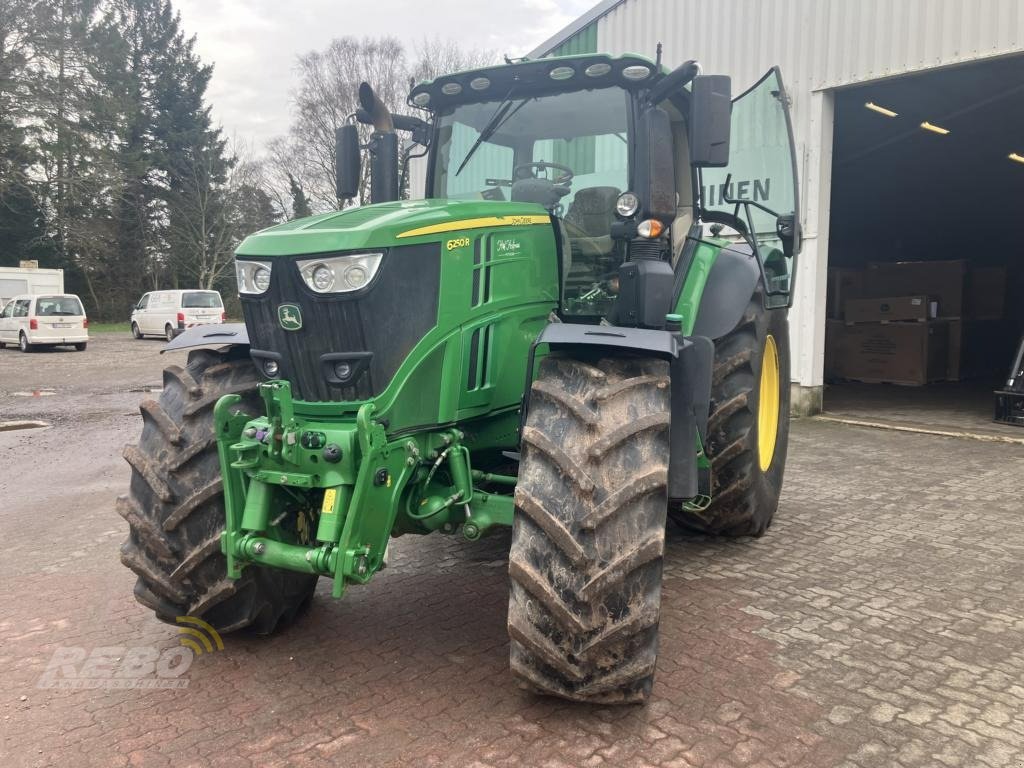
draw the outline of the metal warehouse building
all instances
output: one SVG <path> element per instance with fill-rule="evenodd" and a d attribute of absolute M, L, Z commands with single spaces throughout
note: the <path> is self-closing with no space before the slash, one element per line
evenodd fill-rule
<path fill-rule="evenodd" d="M 706 73 L 731 75 L 734 97 L 756 82 L 772 65 L 779 65 L 788 91 L 795 132 L 804 244 L 796 275 L 796 296 L 791 318 L 794 407 L 808 412 L 849 408 L 863 413 L 933 408 L 951 419 L 991 420 L 993 382 L 1005 377 L 1022 328 L 1024 228 L 1024 0 L 606 0 L 532 52 L 529 57 L 590 52 L 636 53 L 653 57 L 660 41 L 668 67 L 697 58 Z"/>

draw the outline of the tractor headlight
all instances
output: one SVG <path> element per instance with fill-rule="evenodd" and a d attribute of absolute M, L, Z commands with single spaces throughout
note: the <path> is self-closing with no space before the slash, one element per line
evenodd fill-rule
<path fill-rule="evenodd" d="M 630 218 L 636 214 L 640 206 L 640 201 L 638 197 L 635 193 L 627 191 L 621 194 L 616 201 L 616 213 L 623 218 Z"/>
<path fill-rule="evenodd" d="M 297 265 L 304 282 L 312 290 L 318 293 L 341 293 L 359 290 L 370 283 L 378 271 L 383 253 L 365 253 L 298 261 Z"/>
<path fill-rule="evenodd" d="M 319 265 L 314 268 L 311 273 L 312 281 L 312 285 L 316 291 L 328 291 L 333 287 L 334 279 L 334 274 L 330 269 L 323 265 Z"/>
<path fill-rule="evenodd" d="M 263 261 L 253 261 L 235 260 L 235 268 L 239 294 L 257 295 L 264 293 L 269 288 L 272 268 L 272 263 Z"/>

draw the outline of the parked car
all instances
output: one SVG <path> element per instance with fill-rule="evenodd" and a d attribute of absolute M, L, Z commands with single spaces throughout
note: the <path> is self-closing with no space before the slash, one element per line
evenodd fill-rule
<path fill-rule="evenodd" d="M 88 320 L 78 296 L 71 294 L 18 295 L 6 304 L 0 314 L 0 347 L 17 344 L 23 353 L 36 347 L 47 346 L 72 345 L 78 351 L 85 351 L 88 340 Z"/>
<path fill-rule="evenodd" d="M 131 332 L 136 339 L 154 335 L 163 336 L 169 341 L 188 328 L 200 325 L 223 323 L 225 319 L 222 300 L 219 292 L 212 290 L 164 290 L 150 292 L 142 296 L 133 310 L 131 317 Z"/>

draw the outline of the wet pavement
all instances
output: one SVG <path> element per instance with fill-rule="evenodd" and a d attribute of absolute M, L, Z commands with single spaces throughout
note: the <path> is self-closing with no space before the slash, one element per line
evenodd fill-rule
<path fill-rule="evenodd" d="M 719 540 L 669 531 L 659 660 L 653 698 L 646 707 L 588 708 L 518 692 L 507 669 L 505 537 L 470 544 L 440 536 L 398 539 L 387 571 L 335 602 L 324 579 L 309 611 L 287 630 L 269 639 L 232 635 L 198 657 L 181 646 L 177 628 L 158 622 L 131 597 L 134 576 L 117 561 L 127 526 L 113 508 L 129 477 L 119 451 L 142 428 L 137 404 L 160 385 L 162 364 L 159 342 L 95 333 L 87 352 L 0 353 L 0 421 L 43 420 L 51 427 L 0 432 L 0 766 L 295 766 L 299 765 L 450 766 L 1024 766 L 1024 500 L 1024 447 L 854 427 L 811 420 L 794 423 L 783 505 L 772 529 L 761 540 Z M 174 688 L 114 688 L 111 681 L 174 681 Z M 39 687 L 69 682 L 85 688 Z"/>

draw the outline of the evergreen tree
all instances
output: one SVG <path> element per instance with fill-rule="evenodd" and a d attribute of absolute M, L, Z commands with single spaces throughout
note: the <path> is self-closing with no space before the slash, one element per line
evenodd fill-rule
<path fill-rule="evenodd" d="M 30 103 L 30 62 L 35 42 L 33 4 L 22 0 L 0 0 L 0 265 L 15 266 L 22 259 L 38 259 L 45 263 L 52 260 L 52 244 L 46 236 L 44 213 L 40 207 L 31 184 L 31 168 L 37 155 L 26 141 L 26 132 L 22 126 L 29 117 L 27 108 Z"/>
<path fill-rule="evenodd" d="M 312 211 L 304 191 L 300 185 L 290 173 L 287 176 L 290 190 L 292 205 L 292 219 L 298 219 L 307 217 L 312 215 Z"/>
<path fill-rule="evenodd" d="M 113 217 L 115 247 L 104 263 L 105 280 L 114 283 L 121 295 L 118 312 L 124 311 L 145 289 L 171 285 L 211 285 L 230 259 L 230 245 L 223 224 L 225 217 L 223 188 L 230 163 L 225 154 L 225 142 L 213 124 L 204 98 L 212 68 L 201 63 L 194 51 L 194 39 L 185 38 L 179 19 L 168 0 L 108 0 L 102 21 L 96 26 L 97 79 L 105 88 L 96 119 L 116 136 L 109 155 L 119 181 Z"/>

